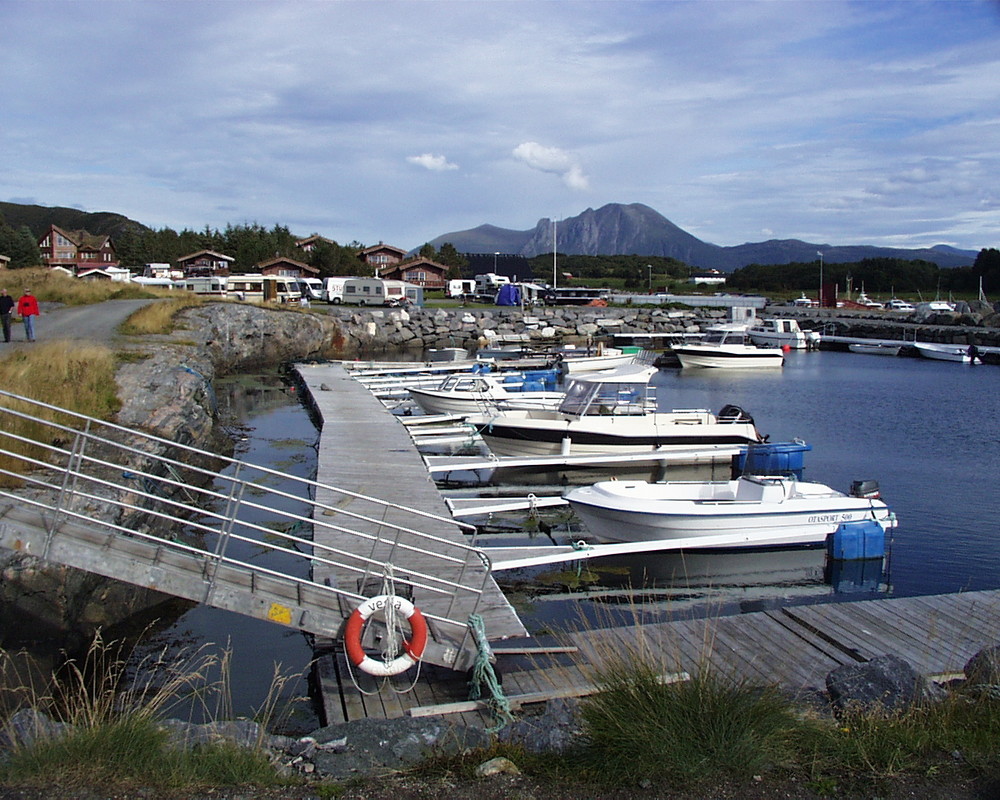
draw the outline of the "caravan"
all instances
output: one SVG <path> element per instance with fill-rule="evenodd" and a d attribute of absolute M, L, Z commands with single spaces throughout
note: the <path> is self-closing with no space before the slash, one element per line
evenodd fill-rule
<path fill-rule="evenodd" d="M 185 278 L 174 282 L 175 287 L 187 290 L 199 295 L 218 296 L 227 296 L 227 278 L 224 276 L 199 276 Z"/>
<path fill-rule="evenodd" d="M 342 303 L 347 304 L 383 306 L 397 306 L 411 304 L 417 306 L 423 306 L 423 291 L 422 287 L 402 281 L 373 278 L 347 278 L 343 287 Z"/>
<path fill-rule="evenodd" d="M 241 301 L 254 302 L 299 303 L 302 296 L 297 284 L 297 279 L 286 276 L 266 276 L 258 274 L 229 275 L 227 296 Z"/>

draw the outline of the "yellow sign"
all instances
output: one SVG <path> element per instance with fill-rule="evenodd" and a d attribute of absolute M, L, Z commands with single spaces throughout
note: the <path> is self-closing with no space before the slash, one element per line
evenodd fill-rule
<path fill-rule="evenodd" d="M 290 625 L 292 621 L 291 608 L 276 603 L 272 603 L 267 615 L 269 620 L 280 623 Z"/>

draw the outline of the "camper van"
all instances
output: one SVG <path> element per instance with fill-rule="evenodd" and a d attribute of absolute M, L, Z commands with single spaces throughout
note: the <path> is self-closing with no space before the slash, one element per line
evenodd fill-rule
<path fill-rule="evenodd" d="M 218 296 L 227 296 L 227 278 L 224 276 L 200 276 L 185 278 L 177 281 L 173 284 L 178 288 L 184 289 L 199 295 Z"/>
<path fill-rule="evenodd" d="M 318 278 L 308 277 L 299 277 L 296 281 L 297 286 L 302 297 L 312 301 L 313 300 L 317 301 L 325 299 L 323 281 Z"/>
<path fill-rule="evenodd" d="M 301 294 L 297 285 L 297 279 L 286 276 L 266 276 L 258 274 L 229 275 L 227 296 L 234 299 L 252 302 L 299 303 L 301 299 Z"/>
<path fill-rule="evenodd" d="M 339 304 L 344 302 L 344 293 L 346 282 L 350 280 L 361 280 L 360 278 L 352 277 L 336 276 L 323 279 L 323 299 L 329 304 Z"/>

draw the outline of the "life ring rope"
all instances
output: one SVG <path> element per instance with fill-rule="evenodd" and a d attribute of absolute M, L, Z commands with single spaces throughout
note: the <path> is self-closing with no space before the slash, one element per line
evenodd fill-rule
<path fill-rule="evenodd" d="M 379 677 L 388 677 L 400 674 L 419 662 L 426 648 L 428 632 L 426 621 L 414 604 L 404 598 L 391 595 L 379 595 L 368 599 L 353 611 L 346 624 L 344 632 L 345 649 L 349 662 L 367 674 Z M 390 660 L 380 660 L 369 657 L 365 652 L 361 643 L 363 629 L 366 622 L 377 612 L 383 612 L 388 618 L 400 613 L 408 620 L 411 630 L 411 637 L 402 641 L 402 653 Z"/>

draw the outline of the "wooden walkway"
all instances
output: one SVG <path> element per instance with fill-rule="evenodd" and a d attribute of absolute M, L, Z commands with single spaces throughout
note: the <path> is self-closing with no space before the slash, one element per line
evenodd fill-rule
<path fill-rule="evenodd" d="M 551 643 L 577 652 L 497 655 L 497 669 L 502 673 L 504 693 L 518 706 L 520 696 L 534 703 L 551 696 L 565 696 L 597 681 L 601 668 L 635 655 L 664 672 L 696 673 L 707 665 L 713 674 L 755 685 L 778 686 L 794 694 L 806 695 L 825 691 L 825 676 L 840 665 L 860 663 L 882 654 L 899 655 L 928 677 L 961 674 L 966 661 L 981 648 L 1000 642 L 1000 590 L 968 593 L 797 606 L 725 617 L 676 621 L 557 634 L 544 642 L 524 641 L 525 649 Z M 413 672 L 399 678 L 372 696 L 361 695 L 346 671 L 342 655 L 324 659 L 324 669 L 341 670 L 342 702 L 326 704 L 329 723 L 371 716 L 391 718 L 457 709 L 454 721 L 479 725 L 489 721 L 485 711 L 464 711 L 469 689 L 464 676 L 437 668 L 422 668 L 415 685 Z M 378 691 L 379 685 L 370 677 L 361 675 L 357 681 L 365 691 Z M 496 644 L 498 652 L 506 648 L 517 649 L 518 642 Z"/>
<path fill-rule="evenodd" d="M 793 606 L 726 617 L 674 621 L 556 634 L 541 642 L 530 638 L 494 643 L 505 694 L 513 700 L 570 694 L 594 682 L 602 666 L 635 653 L 666 672 L 696 672 L 707 664 L 716 675 L 803 692 L 824 691 L 826 674 L 842 664 L 859 663 L 881 654 L 898 654 L 927 676 L 960 673 L 967 660 L 981 648 L 1000 641 L 1000 590 L 957 594 Z M 389 417 L 374 397 L 336 365 L 298 367 L 323 418 L 318 480 L 447 516 L 448 511 L 402 425 Z M 320 657 L 317 667 L 328 724 L 367 717 L 396 718 L 454 705 L 454 721 L 482 725 L 487 718 L 484 711 L 464 711 L 468 693 L 467 675 L 427 664 L 385 683 L 359 673 L 352 674 L 340 650 L 334 650 Z M 494 583 L 490 582 L 488 633 L 492 639 L 522 636 L 521 623 Z M 529 652 L 552 644 L 559 653 Z"/>

